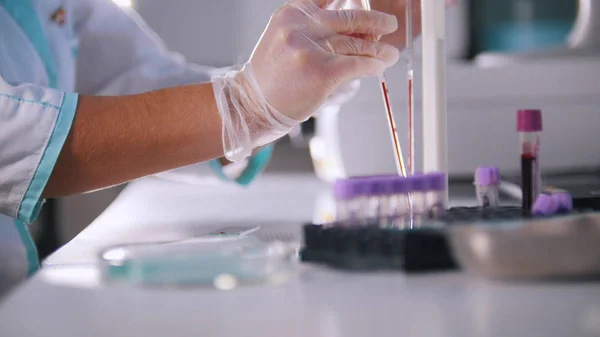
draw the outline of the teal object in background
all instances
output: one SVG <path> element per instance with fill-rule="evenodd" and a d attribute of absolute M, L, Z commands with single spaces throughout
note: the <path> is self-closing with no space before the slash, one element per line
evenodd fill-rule
<path fill-rule="evenodd" d="M 492 51 L 515 52 L 541 49 L 564 45 L 565 40 L 572 28 L 572 23 L 568 22 L 554 21 L 550 22 L 518 23 L 491 25 L 487 27 L 484 32 L 485 38 L 482 42 L 482 48 L 486 51 Z"/>
<path fill-rule="evenodd" d="M 475 56 L 484 52 L 524 52 L 563 46 L 572 29 L 575 22 L 577 11 L 577 0 L 472 0 L 470 5 L 471 15 L 471 35 L 472 49 L 471 54 Z"/>

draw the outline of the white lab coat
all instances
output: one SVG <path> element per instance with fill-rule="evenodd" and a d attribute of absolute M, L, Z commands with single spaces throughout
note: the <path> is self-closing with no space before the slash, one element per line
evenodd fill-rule
<path fill-rule="evenodd" d="M 1 0 L 0 5 L 0 295 L 36 271 L 39 266 L 36 250 L 26 226 L 36 218 L 42 203 L 41 195 L 70 129 L 75 113 L 79 94 L 118 95 L 142 92 L 165 87 L 209 81 L 212 68 L 188 64 L 181 56 L 168 51 L 160 40 L 135 13 L 126 13 L 108 0 Z M 238 183 L 246 184 L 263 169 L 271 154 L 270 147 L 249 160 L 238 177 L 233 177 Z M 223 179 L 232 178 L 222 171 L 217 161 L 192 167 L 193 172 L 215 173 Z"/>

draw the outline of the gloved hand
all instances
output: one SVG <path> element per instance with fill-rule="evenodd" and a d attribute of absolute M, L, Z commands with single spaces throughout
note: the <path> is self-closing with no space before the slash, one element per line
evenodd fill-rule
<path fill-rule="evenodd" d="M 390 44 L 402 50 L 406 45 L 406 0 L 366 0 L 370 2 L 372 10 L 377 10 L 386 13 L 395 15 L 399 23 L 399 29 L 392 33 L 381 37 L 381 42 Z M 363 9 L 362 0 L 332 0 L 327 9 Z M 413 32 L 415 39 L 421 32 L 421 0 L 410 0 L 414 3 L 412 4 L 413 16 Z M 458 3 L 460 0 L 438 0 L 445 1 L 447 6 L 452 6 Z"/>
<path fill-rule="evenodd" d="M 212 78 L 214 93 L 223 124 L 223 141 L 226 158 L 235 163 L 249 156 L 253 148 L 267 144 L 285 135 L 296 125 L 310 117 L 339 86 L 359 77 L 379 75 L 399 60 L 399 50 L 387 44 L 351 37 L 347 35 L 363 35 L 378 36 L 393 33 L 397 28 L 397 21 L 394 16 L 376 11 L 352 10 L 325 10 L 330 0 L 292 0 L 275 12 L 249 60 L 240 71 L 234 71 Z"/>
<path fill-rule="evenodd" d="M 323 104 L 323 106 L 329 106 L 333 105 L 340 106 L 347 102 L 357 94 L 360 88 L 360 79 L 356 79 L 349 82 L 347 82 L 341 85 L 327 98 Z"/>

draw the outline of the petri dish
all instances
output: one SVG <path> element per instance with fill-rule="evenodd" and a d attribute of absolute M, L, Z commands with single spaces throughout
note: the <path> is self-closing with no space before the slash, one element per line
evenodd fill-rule
<path fill-rule="evenodd" d="M 110 285 L 120 285 L 162 287 L 213 287 L 220 290 L 230 290 L 242 285 L 271 284 L 282 284 L 296 274 L 298 263 L 298 253 L 296 247 L 286 242 L 264 242 L 253 236 L 242 236 L 240 237 L 206 237 L 178 242 L 131 245 L 111 247 L 100 254 L 101 272 L 104 282 Z"/>

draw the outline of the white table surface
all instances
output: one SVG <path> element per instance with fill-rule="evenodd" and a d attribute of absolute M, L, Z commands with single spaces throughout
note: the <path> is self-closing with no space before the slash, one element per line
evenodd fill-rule
<path fill-rule="evenodd" d="M 336 337 L 373 336 L 499 336 L 600 336 L 600 283 L 531 284 L 493 283 L 460 273 L 448 273 L 425 276 L 408 276 L 398 273 L 360 274 L 338 272 L 312 266 L 304 266 L 298 278 L 283 286 L 239 288 L 228 292 L 205 289 L 136 289 L 114 288 L 102 284 L 95 263 L 98 252 L 107 246 L 119 243 L 179 239 L 200 235 L 211 229 L 241 223 L 255 223 L 267 230 L 298 232 L 302 221 L 310 220 L 313 214 L 315 197 L 327 187 L 308 175 L 263 177 L 249 191 L 221 185 L 188 186 L 152 178 L 130 184 L 110 207 L 80 235 L 48 259 L 45 268 L 9 296 L 0 307 L 0 336 L 96 336 L 100 337 L 209 336 L 245 337 L 288 336 Z"/>

